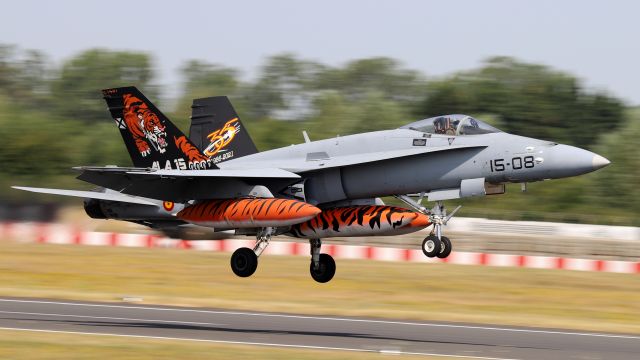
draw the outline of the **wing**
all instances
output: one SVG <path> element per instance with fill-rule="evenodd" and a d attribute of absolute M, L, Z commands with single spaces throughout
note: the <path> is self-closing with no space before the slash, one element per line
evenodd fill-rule
<path fill-rule="evenodd" d="M 209 170 L 163 170 L 147 168 L 89 167 L 73 168 L 82 172 L 77 178 L 102 187 L 116 190 L 123 193 L 154 199 L 172 201 L 182 203 L 192 200 L 220 198 L 229 198 L 249 195 L 254 185 L 263 185 L 269 187 L 285 187 L 299 180 L 300 176 L 291 172 L 276 168 L 265 168 L 226 170 L 221 169 Z"/>
<path fill-rule="evenodd" d="M 114 191 L 100 192 L 91 191 L 71 190 L 61 189 L 43 188 L 12 186 L 14 189 L 38 193 L 77 197 L 121 202 L 145 205 L 150 205 L 157 206 L 158 204 L 153 202 L 151 199 L 145 199 L 133 196 L 122 194 Z"/>

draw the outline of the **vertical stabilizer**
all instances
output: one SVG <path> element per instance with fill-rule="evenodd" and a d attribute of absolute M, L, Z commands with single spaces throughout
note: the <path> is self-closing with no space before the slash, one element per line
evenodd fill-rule
<path fill-rule="evenodd" d="M 259 152 L 229 100 L 226 96 L 193 99 L 190 133 L 189 137 L 205 156 L 209 157 L 214 164 Z"/>
<path fill-rule="evenodd" d="M 167 169 L 203 169 L 216 168 L 212 161 L 206 156 L 160 111 L 135 87 L 122 87 L 120 88 L 106 89 L 102 91 L 110 112 L 120 131 L 134 166 Z"/>

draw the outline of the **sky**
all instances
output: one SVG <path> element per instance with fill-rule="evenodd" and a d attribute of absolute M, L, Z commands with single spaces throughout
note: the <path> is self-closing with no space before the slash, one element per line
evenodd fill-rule
<path fill-rule="evenodd" d="M 2 3 L 0 15 L 0 43 L 16 45 L 23 49 L 40 49 L 58 64 L 86 49 L 96 47 L 147 52 L 153 55 L 160 84 L 175 87 L 180 81 L 179 68 L 186 60 L 197 59 L 237 68 L 248 78 L 254 77 L 266 57 L 285 52 L 332 65 L 339 65 L 355 59 L 382 56 L 398 59 L 408 68 L 419 70 L 429 77 L 437 77 L 478 67 L 489 56 L 512 56 L 527 62 L 541 63 L 578 76 L 591 88 L 606 91 L 625 100 L 629 105 L 640 105 L 640 92 L 637 85 L 640 81 L 639 1 L 574 1 L 520 0 L 446 1 L 406 0 L 384 1 L 341 0 L 307 1 L 274 0 L 264 1 L 200 1 L 192 0 L 170 1 L 88 1 L 43 1 L 21 0 Z"/>

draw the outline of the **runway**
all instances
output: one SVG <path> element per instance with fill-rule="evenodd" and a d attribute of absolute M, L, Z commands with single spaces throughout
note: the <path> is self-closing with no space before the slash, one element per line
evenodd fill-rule
<path fill-rule="evenodd" d="M 138 337 L 296 348 L 323 349 L 394 354 L 439 355 L 464 358 L 500 359 L 640 359 L 640 336 L 632 335 L 580 332 L 535 328 L 523 328 L 457 323 L 398 321 L 378 319 L 311 316 L 288 314 L 249 312 L 215 309 L 140 305 L 125 303 L 106 303 L 17 298 L 0 298 L 0 329 L 72 333 Z"/>

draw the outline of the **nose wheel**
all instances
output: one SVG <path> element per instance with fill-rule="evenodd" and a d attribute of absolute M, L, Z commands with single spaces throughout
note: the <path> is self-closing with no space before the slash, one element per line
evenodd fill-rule
<path fill-rule="evenodd" d="M 450 255 L 452 248 L 452 244 L 449 238 L 444 236 L 439 239 L 434 234 L 428 236 L 423 240 L 422 245 L 422 250 L 425 256 L 432 258 L 436 257 L 441 258 L 446 258 Z"/>
<path fill-rule="evenodd" d="M 452 244 L 449 238 L 444 236 L 442 236 L 440 240 L 441 240 L 441 248 L 440 252 L 436 255 L 439 258 L 446 258 L 451 254 L 452 248 Z"/>
<path fill-rule="evenodd" d="M 336 270 L 336 265 L 332 256 L 325 253 L 320 253 L 321 243 L 321 239 L 310 239 L 311 255 L 310 274 L 314 280 L 320 283 L 325 283 L 329 281 L 334 277 Z"/>
<path fill-rule="evenodd" d="M 442 246 L 442 242 L 434 235 L 429 235 L 423 240 L 422 245 L 422 250 L 425 256 L 432 258 L 436 256 L 440 253 Z"/>
<path fill-rule="evenodd" d="M 431 220 L 434 225 L 434 228 L 431 234 L 424 239 L 422 248 L 425 255 L 429 257 L 447 258 L 450 254 L 452 250 L 452 243 L 448 237 L 442 235 L 442 226 L 446 225 L 447 223 L 460 208 L 459 206 L 450 214 L 447 216 L 445 207 L 442 202 L 438 201 L 429 215 Z M 439 246 L 432 246 L 431 251 L 428 251 L 430 242 L 439 242 Z"/>

